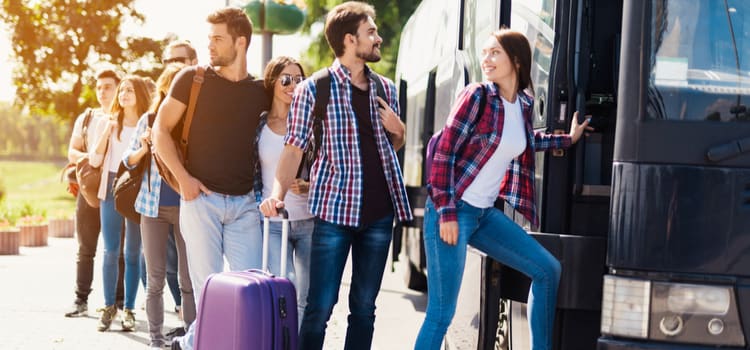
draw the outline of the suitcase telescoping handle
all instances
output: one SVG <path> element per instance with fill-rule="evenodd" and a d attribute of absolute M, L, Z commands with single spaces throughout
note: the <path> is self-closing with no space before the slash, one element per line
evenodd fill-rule
<path fill-rule="evenodd" d="M 287 250 L 288 244 L 289 224 L 288 213 L 286 209 L 282 208 L 277 208 L 277 211 L 282 218 L 281 250 L 280 259 L 281 257 L 280 266 L 280 277 L 286 277 Z M 270 234 L 270 228 L 269 230 L 270 222 L 269 217 L 265 216 L 264 218 L 263 233 L 262 256 L 262 269 L 267 272 L 270 271 L 268 265 L 269 246 Z"/>

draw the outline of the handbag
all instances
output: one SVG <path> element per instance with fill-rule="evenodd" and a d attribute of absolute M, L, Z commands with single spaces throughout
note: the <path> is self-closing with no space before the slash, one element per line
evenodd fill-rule
<path fill-rule="evenodd" d="M 150 164 L 150 157 L 148 152 L 140 161 L 134 169 L 130 170 L 125 167 L 123 163 L 120 163 L 114 183 L 113 188 L 113 193 L 115 204 L 115 210 L 126 218 L 140 224 L 141 216 L 135 209 L 135 202 L 141 187 L 145 167 L 144 164 Z"/>
<path fill-rule="evenodd" d="M 204 79 L 205 67 L 200 65 L 196 67 L 196 72 L 192 82 L 188 106 L 183 125 L 180 134 L 176 133 L 177 128 L 174 129 L 171 135 L 173 141 L 176 146 L 177 156 L 181 164 L 187 165 L 186 155 L 187 157 L 188 137 L 198 96 Z M 159 156 L 158 149 L 155 149 L 153 155 L 159 174 L 168 185 L 180 195 L 179 182 L 176 177 Z"/>

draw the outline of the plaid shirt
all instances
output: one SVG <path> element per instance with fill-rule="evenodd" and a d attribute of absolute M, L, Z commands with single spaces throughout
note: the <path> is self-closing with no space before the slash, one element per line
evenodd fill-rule
<path fill-rule="evenodd" d="M 141 184 L 140 189 L 135 202 L 135 211 L 145 216 L 154 218 L 158 217 L 158 212 L 160 197 L 160 193 L 162 181 L 153 157 L 151 157 L 151 161 L 150 174 L 144 174 Z M 148 112 L 139 119 L 136 128 L 127 148 L 123 153 L 123 161 L 126 167 L 132 169 L 136 166 L 128 167 L 128 160 L 130 156 L 141 148 L 140 135 L 145 132 L 148 126 Z M 150 192 L 148 182 L 150 178 Z"/>
<path fill-rule="evenodd" d="M 491 82 L 470 84 L 460 94 L 450 114 L 436 148 L 429 178 L 429 193 L 440 216 L 440 222 L 456 221 L 456 203 L 498 147 L 503 130 L 504 120 L 504 108 L 496 85 Z M 534 180 L 534 152 L 558 148 L 568 148 L 571 144 L 571 138 L 567 135 L 553 135 L 540 132 L 535 133 L 531 124 L 533 99 L 524 93 L 518 92 L 528 140 L 526 148 L 521 155 L 512 160 L 501 184 L 498 196 L 506 201 L 536 227 L 538 223 L 536 212 Z M 484 111 L 478 111 L 482 92 L 480 84 L 484 84 L 487 93 Z"/>
<path fill-rule="evenodd" d="M 322 141 L 318 156 L 311 168 L 311 185 L 309 203 L 311 213 L 323 220 L 339 225 L 356 226 L 360 224 L 360 212 L 363 190 L 362 186 L 363 178 L 357 118 L 353 110 L 351 96 L 351 72 L 337 60 L 328 68 L 331 79 L 331 91 L 326 115 L 323 121 Z M 375 81 L 369 81 L 370 101 L 370 115 L 376 138 L 376 142 L 396 215 L 400 221 L 410 220 L 412 216 L 395 150 L 391 144 L 386 131 L 381 124 L 377 109 Z M 296 88 L 291 105 L 285 142 L 304 150 L 312 137 L 313 123 L 313 107 L 315 102 L 316 90 L 315 84 L 311 79 L 307 79 Z M 379 75 L 391 108 L 398 114 L 399 107 L 394 83 Z M 365 66 L 365 74 L 369 74 L 369 68 Z"/>

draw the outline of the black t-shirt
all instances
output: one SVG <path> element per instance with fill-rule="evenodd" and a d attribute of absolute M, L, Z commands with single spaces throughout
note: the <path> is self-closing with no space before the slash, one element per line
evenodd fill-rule
<path fill-rule="evenodd" d="M 376 141 L 370 114 L 370 107 L 369 92 L 361 90 L 352 85 L 352 106 L 358 122 L 358 131 L 360 143 L 360 152 L 362 164 L 363 180 L 363 188 L 360 225 L 365 226 L 392 213 L 393 207 L 391 198 Z"/>
<path fill-rule="evenodd" d="M 255 80 L 250 76 L 238 82 L 232 82 L 218 75 L 212 68 L 207 68 L 196 105 L 188 139 L 187 164 L 186 168 L 189 173 L 200 181 L 211 191 L 231 195 L 240 195 L 252 192 L 255 166 L 255 140 L 260 112 L 269 109 L 270 101 L 260 80 Z M 195 74 L 195 66 L 183 70 L 175 77 L 169 95 L 188 106 L 193 78 Z"/>

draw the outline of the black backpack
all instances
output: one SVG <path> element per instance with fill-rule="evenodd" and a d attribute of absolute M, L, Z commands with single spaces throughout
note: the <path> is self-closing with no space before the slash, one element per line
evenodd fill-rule
<path fill-rule="evenodd" d="M 312 74 L 311 78 L 314 82 L 316 87 L 316 97 L 313 109 L 313 138 L 304 152 L 303 158 L 297 172 L 297 177 L 309 181 L 311 169 L 313 163 L 317 157 L 322 141 L 323 123 L 326 113 L 327 106 L 330 99 L 331 80 L 328 68 L 324 68 Z M 387 101 L 384 87 L 377 73 L 370 71 L 370 78 L 376 83 L 376 92 L 378 96 Z"/>

